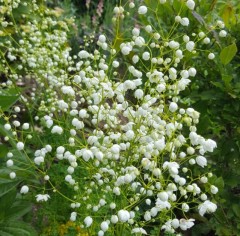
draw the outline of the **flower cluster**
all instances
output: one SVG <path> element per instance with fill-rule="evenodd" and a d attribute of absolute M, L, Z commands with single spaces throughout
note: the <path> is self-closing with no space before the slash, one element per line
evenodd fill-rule
<path fill-rule="evenodd" d="M 32 169 L 34 167 L 43 178 L 44 184 L 52 187 L 53 191 L 37 193 L 36 198 L 38 202 L 51 201 L 51 194 L 60 194 L 71 202 L 70 206 L 73 210 L 70 215 L 70 220 L 79 222 L 82 228 L 88 228 L 92 235 L 103 235 L 109 232 L 113 235 L 121 228 L 128 234 L 148 234 L 146 226 L 155 225 L 161 229 L 170 232 L 190 229 L 194 224 L 194 219 L 187 217 L 187 212 L 197 210 L 202 215 L 214 212 L 218 206 L 209 198 L 218 192 L 218 188 L 207 181 L 213 175 L 204 169 L 207 165 L 207 154 L 216 148 L 216 143 L 211 139 L 206 139 L 196 132 L 200 114 L 192 108 L 184 106 L 180 94 L 191 82 L 192 78 L 196 76 L 198 70 L 189 61 L 183 62 L 187 56 L 194 56 L 198 51 L 198 44 L 208 44 L 211 40 L 208 32 L 200 32 L 187 35 L 178 31 L 178 27 L 187 27 L 190 23 L 188 18 L 182 15 L 181 8 L 176 16 L 172 16 L 174 24 L 169 34 L 164 33 L 150 22 L 133 28 L 130 36 L 117 47 L 115 42 L 107 41 L 106 35 L 100 35 L 97 42 L 98 48 L 93 53 L 84 48 L 76 55 L 70 56 L 70 48 L 66 47 L 67 35 L 63 28 L 68 26 L 61 22 L 62 29 L 54 29 L 60 23 L 49 17 L 40 22 L 29 22 L 27 31 L 20 32 L 19 48 L 9 41 L 9 51 L 6 62 L 18 60 L 17 72 L 6 71 L 9 75 L 9 85 L 18 83 L 28 79 L 34 83 L 30 96 L 21 96 L 23 103 L 28 107 L 38 105 L 38 114 L 34 117 L 37 129 L 34 124 L 22 123 L 17 120 L 10 121 L 3 127 L 14 136 L 4 138 L 16 140 L 16 148 L 27 156 Z M 65 176 L 59 176 L 75 193 L 70 198 L 63 195 L 51 179 L 52 175 L 51 167 L 60 163 L 64 166 Z M 26 149 L 31 140 L 33 132 L 37 132 L 52 136 L 56 141 L 45 143 L 40 142 L 34 153 L 27 154 Z M 136 6 L 132 1 L 129 5 L 130 12 L 136 10 L 140 18 L 156 12 L 144 5 Z M 114 21 L 121 21 L 126 10 L 122 6 L 114 7 Z M 9 152 L 6 165 L 11 169 L 18 157 Z M 193 0 L 182 2 L 183 7 L 193 10 L 196 6 Z M 218 21 L 215 26 L 221 29 L 219 36 L 226 37 L 222 22 Z M 22 195 L 32 190 L 25 184 L 20 191 Z M 23 70 L 27 75 L 24 79 L 16 73 Z M 207 57 L 213 60 L 214 54 L 207 51 Z M 172 4 L 167 1 L 159 0 L 158 4 Z M 10 178 L 17 178 L 15 172 L 10 172 Z M 15 106 L 16 115 L 21 111 Z M 19 136 L 20 131 L 27 135 Z M 53 26 L 53 30 L 45 30 Z"/>

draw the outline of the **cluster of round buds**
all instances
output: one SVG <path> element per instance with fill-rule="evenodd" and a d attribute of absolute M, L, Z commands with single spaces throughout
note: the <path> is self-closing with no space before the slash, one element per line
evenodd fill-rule
<path fill-rule="evenodd" d="M 114 43 L 108 42 L 105 35 L 100 35 L 96 43 L 100 49 L 90 53 L 85 49 L 70 57 L 70 49 L 64 47 L 68 35 L 62 30 L 51 31 L 43 35 L 40 31 L 54 24 L 50 17 L 40 24 L 30 23 L 31 29 L 29 33 L 22 34 L 22 38 L 19 42 L 23 48 L 19 49 L 21 64 L 36 75 L 36 82 L 40 88 L 47 87 L 46 97 L 42 98 L 40 111 L 35 120 L 44 136 L 50 134 L 56 141 L 44 146 L 38 147 L 30 161 L 46 181 L 50 181 L 52 164 L 58 163 L 63 166 L 64 175 L 62 177 L 65 185 L 74 190 L 71 206 L 74 210 L 70 215 L 70 221 L 81 221 L 81 227 L 89 228 L 99 235 L 103 235 L 113 228 L 122 227 L 129 230 L 125 233 L 147 234 L 147 227 L 161 218 L 162 229 L 172 233 L 179 229 L 187 230 L 194 225 L 194 219 L 187 219 L 187 212 L 194 208 L 202 215 L 216 211 L 216 204 L 209 200 L 211 195 L 218 192 L 217 187 L 210 184 L 208 180 L 211 176 L 201 173 L 207 165 L 207 153 L 215 150 L 216 144 L 212 139 L 206 139 L 197 133 L 196 125 L 199 121 L 199 113 L 190 107 L 182 108 L 180 93 L 191 83 L 191 79 L 197 75 L 197 69 L 189 62 L 185 62 L 185 56 L 195 54 L 198 49 L 198 43 L 208 44 L 210 40 L 205 33 L 185 35 L 176 31 L 177 27 L 188 26 L 190 21 L 187 17 L 180 15 L 181 10 L 178 15 L 173 17 L 177 26 L 172 32 L 176 32 L 177 38 L 170 34 L 167 36 L 151 22 L 133 27 L 130 37 L 123 40 L 118 49 Z M 12 127 L 26 131 L 30 128 L 28 123 L 21 124 L 15 120 L 4 125 L 5 131 L 13 131 Z M 140 19 L 152 14 L 152 10 L 143 4 L 135 8 Z M 118 5 L 114 10 L 116 20 L 124 17 L 125 9 Z M 24 151 L 28 142 L 24 140 L 18 140 L 16 146 L 19 152 Z M 36 194 L 36 202 L 48 201 L 50 194 Z M 190 10 L 194 10 L 195 4 L 193 0 L 187 0 L 182 3 Z M 171 218 L 175 209 L 182 212 L 181 219 Z M 10 158 L 5 164 L 10 168 L 16 163 Z M 25 184 L 19 192 L 25 194 L 30 190 Z M 13 50 L 8 56 L 11 60 L 16 55 Z M 121 61 L 124 73 L 118 73 Z M 165 0 L 159 0 L 160 4 L 171 4 Z M 128 4 L 130 9 L 136 6 L 132 1 Z M 214 54 L 208 52 L 208 58 L 213 60 Z M 16 174 L 12 171 L 9 178 L 15 178 Z M 218 34 L 225 38 L 225 33 L 221 30 Z M 222 28 L 222 24 L 218 22 L 218 27 Z M 53 48 L 50 54 L 48 47 Z M 47 48 L 42 46 L 47 44 Z"/>

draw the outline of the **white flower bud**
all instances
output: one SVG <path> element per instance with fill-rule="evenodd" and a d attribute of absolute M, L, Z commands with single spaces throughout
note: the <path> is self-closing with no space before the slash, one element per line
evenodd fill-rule
<path fill-rule="evenodd" d="M 190 52 L 192 52 L 195 46 L 195 43 L 192 41 L 190 41 L 186 43 L 186 49 Z"/>
<path fill-rule="evenodd" d="M 209 53 L 208 55 L 208 59 L 213 60 L 215 57 L 216 56 L 212 53 Z"/>
<path fill-rule="evenodd" d="M 118 213 L 118 218 L 120 222 L 127 222 L 130 218 L 130 213 L 126 210 L 119 210 Z"/>
<path fill-rule="evenodd" d="M 99 42 L 103 43 L 107 40 L 106 39 L 105 35 L 100 35 L 98 39 L 99 41 Z"/>
<path fill-rule="evenodd" d="M 138 9 L 138 13 L 143 15 L 147 13 L 148 10 L 146 6 L 140 6 Z"/>
<path fill-rule="evenodd" d="M 150 58 L 150 53 L 148 52 L 144 52 L 142 55 L 142 59 L 146 61 L 148 61 Z"/>
<path fill-rule="evenodd" d="M 159 192 L 161 193 L 157 193 L 159 194 L 157 195 L 160 200 L 163 201 L 167 201 L 168 200 L 168 196 L 167 192 Z"/>
<path fill-rule="evenodd" d="M 103 232 L 106 232 L 107 231 L 109 227 L 107 222 L 105 221 L 103 221 L 100 226 Z"/>
<path fill-rule="evenodd" d="M 8 160 L 6 163 L 7 167 L 9 167 L 13 166 L 14 163 L 13 160 Z"/>
<path fill-rule="evenodd" d="M 11 172 L 9 175 L 10 178 L 12 179 L 16 178 L 16 173 L 15 172 Z"/>
<path fill-rule="evenodd" d="M 227 36 L 227 32 L 225 30 L 221 30 L 219 33 L 219 36 L 222 37 L 226 37 Z"/>
<path fill-rule="evenodd" d="M 184 26 L 188 26 L 189 24 L 189 19 L 186 17 L 183 18 L 182 17 L 180 23 Z"/>
<path fill-rule="evenodd" d="M 20 142 L 18 142 L 16 146 L 18 150 L 23 150 L 24 148 L 24 143 Z"/>
<path fill-rule="evenodd" d="M 218 192 L 218 188 L 216 186 L 212 185 L 211 185 L 210 189 L 212 194 L 216 194 Z"/>
<path fill-rule="evenodd" d="M 178 109 L 178 105 L 174 102 L 171 102 L 169 106 L 169 110 L 172 112 L 174 112 Z"/>
<path fill-rule="evenodd" d="M 194 10 L 195 4 L 196 3 L 192 0 L 188 0 L 186 3 L 187 7 L 191 10 Z"/>
<path fill-rule="evenodd" d="M 116 215 L 112 215 L 111 218 L 111 223 L 116 224 L 118 221 L 118 216 Z"/>
<path fill-rule="evenodd" d="M 29 189 L 30 188 L 26 185 L 24 185 L 23 187 L 22 185 L 20 192 L 21 194 L 25 194 L 28 193 Z"/>
<path fill-rule="evenodd" d="M 196 163 L 203 168 L 205 167 L 203 166 L 207 166 L 207 161 L 205 157 L 201 156 L 197 156 L 196 159 Z"/>
<path fill-rule="evenodd" d="M 11 125 L 9 124 L 5 124 L 4 127 L 6 130 L 10 130 L 11 129 Z"/>

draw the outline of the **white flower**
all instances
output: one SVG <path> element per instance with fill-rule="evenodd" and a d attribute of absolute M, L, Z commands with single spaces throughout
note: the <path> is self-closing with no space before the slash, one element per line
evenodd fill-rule
<path fill-rule="evenodd" d="M 99 41 L 99 42 L 103 43 L 107 40 L 106 39 L 105 35 L 100 35 L 98 39 Z"/>
<path fill-rule="evenodd" d="M 215 56 L 213 53 L 209 53 L 208 55 L 208 59 L 212 60 L 213 58 L 214 60 Z"/>
<path fill-rule="evenodd" d="M 216 211 L 217 207 L 217 205 L 213 203 L 208 200 L 206 200 L 206 201 L 198 206 L 199 213 L 202 217 L 205 213 L 212 213 Z"/>
<path fill-rule="evenodd" d="M 39 156 L 34 158 L 34 163 L 37 165 L 39 165 L 44 162 L 44 157 L 43 156 Z"/>
<path fill-rule="evenodd" d="M 184 212 L 188 212 L 189 210 L 189 205 L 185 203 L 182 204 L 182 209 Z"/>
<path fill-rule="evenodd" d="M 114 225 L 115 224 L 118 222 L 118 216 L 116 215 L 112 215 L 111 217 L 111 221 Z"/>
<path fill-rule="evenodd" d="M 144 52 L 142 55 L 143 60 L 147 61 L 148 60 L 150 59 L 150 53 L 148 52 Z"/>
<path fill-rule="evenodd" d="M 211 39 L 207 37 L 203 39 L 203 43 L 205 44 L 209 44 L 211 40 L 209 40 Z"/>
<path fill-rule="evenodd" d="M 9 124 L 5 124 L 4 127 L 6 130 L 10 130 L 11 129 L 11 125 Z"/>
<path fill-rule="evenodd" d="M 13 166 L 14 163 L 13 160 L 9 160 L 6 162 L 6 166 L 9 167 Z"/>
<path fill-rule="evenodd" d="M 200 198 L 201 198 L 202 201 L 206 201 L 207 199 L 207 195 L 205 194 L 201 194 Z"/>
<path fill-rule="evenodd" d="M 147 25 L 145 28 L 145 30 L 149 33 L 153 32 L 152 31 L 152 26 L 151 25 Z"/>
<path fill-rule="evenodd" d="M 121 49 L 122 54 L 125 55 L 129 55 L 130 51 L 131 53 L 132 48 L 128 46 L 123 46 Z"/>
<path fill-rule="evenodd" d="M 160 211 L 164 209 L 170 209 L 171 208 L 171 204 L 167 201 L 161 201 L 158 197 L 156 201 L 156 206 L 158 209 Z"/>
<path fill-rule="evenodd" d="M 203 168 L 205 167 L 203 166 L 207 166 L 207 159 L 205 157 L 201 156 L 197 156 L 196 159 L 196 163 Z"/>
<path fill-rule="evenodd" d="M 180 23 L 184 26 L 188 26 L 189 24 L 189 19 L 186 17 L 182 18 L 181 17 Z"/>
<path fill-rule="evenodd" d="M 208 178 L 205 176 L 204 176 L 200 178 L 200 181 L 203 183 L 207 183 L 208 182 Z"/>
<path fill-rule="evenodd" d="M 216 186 L 212 185 L 211 185 L 210 189 L 212 194 L 216 194 L 218 192 L 218 188 Z"/>
<path fill-rule="evenodd" d="M 179 227 L 180 223 L 178 219 L 173 219 L 171 223 L 172 227 L 175 228 L 175 229 Z"/>
<path fill-rule="evenodd" d="M 106 232 L 107 231 L 109 227 L 107 222 L 105 221 L 103 221 L 100 226 L 103 232 Z"/>
<path fill-rule="evenodd" d="M 73 118 L 72 123 L 72 124 L 76 129 L 80 129 L 84 128 L 84 123 L 83 122 L 78 120 L 77 118 Z"/>
<path fill-rule="evenodd" d="M 11 172 L 9 175 L 10 178 L 12 179 L 16 178 L 16 173 L 15 172 Z"/>
<path fill-rule="evenodd" d="M 156 141 L 155 141 L 154 145 L 157 149 L 158 150 L 163 150 L 165 148 L 166 144 L 165 145 L 165 140 L 166 139 L 162 138 L 160 139 Z"/>
<path fill-rule="evenodd" d="M 87 111 L 85 109 L 81 109 L 79 112 L 79 117 L 82 118 L 86 118 L 87 116 Z"/>
<path fill-rule="evenodd" d="M 184 219 L 180 219 L 180 225 L 179 225 L 182 230 L 186 230 L 192 227 L 194 224 L 195 219 L 187 219 L 189 220 Z"/>
<path fill-rule="evenodd" d="M 145 44 L 145 41 L 143 37 L 139 36 L 137 37 L 136 37 L 135 41 L 135 45 L 141 47 Z"/>
<path fill-rule="evenodd" d="M 84 222 L 86 226 L 87 227 L 92 226 L 90 225 L 94 222 L 93 221 L 92 217 L 88 216 L 84 219 Z"/>
<path fill-rule="evenodd" d="M 133 139 L 135 135 L 133 131 L 132 130 L 128 130 L 125 135 L 126 135 L 126 136 L 128 140 L 132 140 Z"/>
<path fill-rule="evenodd" d="M 221 30 L 219 33 L 219 36 L 222 37 L 226 37 L 227 36 L 227 32 L 225 30 Z"/>
<path fill-rule="evenodd" d="M 82 153 L 82 156 L 83 158 L 86 162 L 90 160 L 88 159 L 93 159 L 93 154 L 91 150 L 88 150 L 84 149 Z"/>
<path fill-rule="evenodd" d="M 160 168 L 154 168 L 152 172 L 154 176 L 159 177 L 161 175 L 161 171 Z"/>
<path fill-rule="evenodd" d="M 56 133 L 60 135 L 61 133 L 62 135 L 63 129 L 61 127 L 56 125 L 57 126 L 53 126 L 53 129 L 52 127 L 51 133 L 54 133 L 52 134 Z"/>
<path fill-rule="evenodd" d="M 178 15 L 175 17 L 175 22 L 180 23 L 182 18 Z"/>
<path fill-rule="evenodd" d="M 132 32 L 133 36 L 139 36 L 140 32 L 141 31 L 137 28 L 133 28 Z M 143 40 L 144 40 L 144 39 L 143 38 Z"/>
<path fill-rule="evenodd" d="M 148 211 L 146 211 L 144 215 L 144 220 L 147 221 L 151 220 L 151 213 Z"/>
<path fill-rule="evenodd" d="M 75 92 L 71 86 L 62 86 L 61 91 L 64 93 L 62 94 L 66 94 L 70 96 L 74 96 L 75 94 Z"/>
<path fill-rule="evenodd" d="M 192 52 L 195 46 L 195 43 L 192 41 L 190 41 L 186 43 L 186 49 L 190 52 Z"/>
<path fill-rule="evenodd" d="M 217 146 L 216 142 L 214 140 L 208 139 L 206 140 L 201 143 L 202 145 L 203 150 L 206 152 L 213 152 L 213 151 Z"/>
<path fill-rule="evenodd" d="M 101 229 L 99 232 L 98 230 L 98 235 L 96 236 L 104 236 L 104 233 Z"/>
<path fill-rule="evenodd" d="M 72 212 L 70 218 L 71 221 L 76 221 L 77 212 L 76 214 L 76 212 Z"/>
<path fill-rule="evenodd" d="M 191 10 L 194 10 L 195 4 L 196 3 L 192 0 L 188 0 L 186 3 L 187 7 Z"/>
<path fill-rule="evenodd" d="M 130 215 L 128 211 L 126 210 L 119 210 L 118 213 L 118 217 L 119 221 L 123 222 L 127 222 L 130 218 Z"/>
<path fill-rule="evenodd" d="M 112 64 L 113 66 L 115 68 L 119 67 L 119 62 L 115 60 L 115 62 L 114 60 Z"/>
<path fill-rule="evenodd" d="M 24 148 L 24 143 L 22 142 L 18 142 L 16 146 L 18 150 L 23 150 Z"/>
<path fill-rule="evenodd" d="M 66 149 L 62 146 L 59 146 L 59 148 L 58 146 L 56 150 L 57 154 L 63 154 L 65 150 Z"/>
<path fill-rule="evenodd" d="M 191 69 L 190 67 L 188 71 L 189 75 L 189 76 L 194 77 L 195 76 L 197 72 L 195 68 L 191 67 Z"/>
<path fill-rule="evenodd" d="M 28 193 L 29 189 L 30 188 L 26 185 L 24 185 L 23 187 L 22 185 L 20 192 L 21 194 L 25 194 Z"/>
<path fill-rule="evenodd" d="M 157 195 L 160 200 L 164 202 L 168 200 L 168 196 L 167 192 L 159 192 L 161 193 L 157 193 L 159 194 Z"/>
<path fill-rule="evenodd" d="M 133 63 L 135 64 L 139 61 L 139 57 L 136 55 L 135 54 L 132 58 Z"/>
<path fill-rule="evenodd" d="M 217 26 L 221 27 L 219 28 L 224 28 L 225 27 L 225 23 L 224 25 L 223 21 L 219 20 L 217 22 Z"/>
<path fill-rule="evenodd" d="M 137 89 L 134 93 L 135 98 L 139 99 L 143 98 L 144 93 L 142 89 Z"/>
<path fill-rule="evenodd" d="M 81 59 L 85 59 L 89 57 L 89 53 L 87 51 L 83 50 L 81 50 L 78 54 L 78 55 Z"/>
<path fill-rule="evenodd" d="M 129 8 L 134 8 L 135 6 L 136 5 L 132 2 L 129 3 Z"/>
<path fill-rule="evenodd" d="M 143 15 L 147 13 L 148 10 L 146 6 L 140 6 L 138 9 L 138 13 L 140 14 L 144 14 Z"/>
<path fill-rule="evenodd" d="M 185 90 L 186 86 L 191 82 L 191 80 L 182 78 L 183 79 L 180 79 L 177 85 L 177 86 L 180 91 Z"/>
<path fill-rule="evenodd" d="M 178 109 L 178 105 L 174 102 L 171 102 L 169 106 L 169 110 L 172 112 L 174 112 Z"/>
<path fill-rule="evenodd" d="M 168 46 L 172 49 L 178 49 L 179 47 L 179 43 L 173 40 L 169 42 Z"/>
<path fill-rule="evenodd" d="M 118 154 L 120 151 L 120 146 L 118 144 L 114 144 L 111 148 L 111 152 L 114 154 Z"/>
<path fill-rule="evenodd" d="M 38 202 L 42 201 L 46 201 L 51 197 L 47 194 L 40 194 L 36 195 L 36 201 Z"/>
<path fill-rule="evenodd" d="M 138 233 L 147 235 L 147 232 L 142 228 L 136 228 L 132 229 L 131 233 L 134 234 L 134 233 L 138 234 Z"/>

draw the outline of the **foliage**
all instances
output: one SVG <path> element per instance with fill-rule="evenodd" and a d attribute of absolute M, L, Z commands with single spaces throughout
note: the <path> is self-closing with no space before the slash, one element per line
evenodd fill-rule
<path fill-rule="evenodd" d="M 25 235 L 28 236 L 32 236 L 37 235 L 36 231 L 29 224 L 24 221 L 23 216 L 32 210 L 32 204 L 28 201 L 23 200 L 17 193 L 16 187 L 19 183 L 19 181 L 15 181 L 15 182 L 4 179 L 1 179 L 0 184 L 0 205 L 1 209 L 0 220 L 0 235 L 17 236 L 21 236 Z"/>
<path fill-rule="evenodd" d="M 211 218 L 207 227 L 209 230 L 213 229 L 217 235 L 240 235 L 240 209 L 239 205 L 240 175 L 239 169 L 240 161 L 239 157 L 240 151 L 240 134 L 239 130 L 240 100 L 240 84 L 239 75 L 240 71 L 239 66 L 240 60 L 239 49 L 240 45 L 239 38 L 239 31 L 240 23 L 239 19 L 240 9 L 238 1 L 216 1 L 207 9 L 207 1 L 202 4 L 205 8 L 207 17 L 212 17 L 215 13 L 220 13 L 228 30 L 229 35 L 224 42 L 218 43 L 221 48 L 221 53 L 216 56 L 216 60 L 211 63 L 198 62 L 201 68 L 198 72 L 196 79 L 190 88 L 188 96 L 191 100 L 194 108 L 201 112 L 202 117 L 198 126 L 198 129 L 202 135 L 214 135 L 218 143 L 218 147 L 211 159 L 211 164 L 217 175 L 222 177 L 218 184 L 214 183 L 219 187 L 220 191 L 218 198 L 218 203 L 219 207 L 214 217 Z M 200 235 L 205 235 L 205 231 Z M 198 227 L 198 232 L 201 232 Z M 206 226 L 206 222 L 203 224 Z"/>

